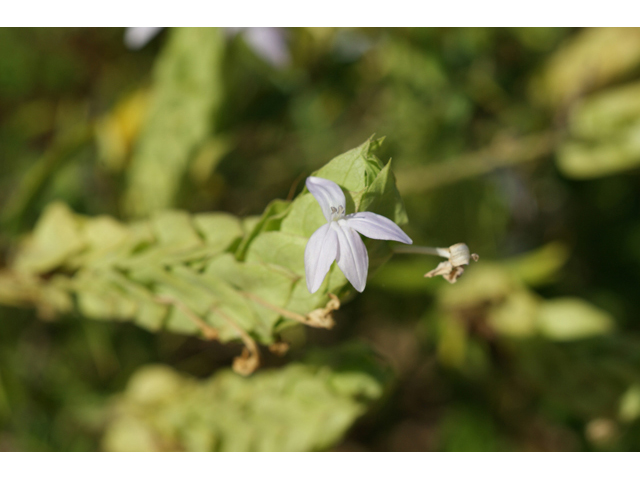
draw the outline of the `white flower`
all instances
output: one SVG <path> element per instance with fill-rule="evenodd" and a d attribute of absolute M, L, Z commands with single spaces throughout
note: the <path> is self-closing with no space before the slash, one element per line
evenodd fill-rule
<path fill-rule="evenodd" d="M 161 31 L 163 27 L 128 27 L 125 31 L 124 41 L 127 48 L 134 50 L 138 50 L 142 48 Z"/>
<path fill-rule="evenodd" d="M 231 34 L 241 33 L 245 41 L 255 54 L 276 68 L 283 68 L 289 65 L 291 60 L 287 43 L 286 32 L 283 28 L 269 27 L 251 27 L 249 28 L 226 28 L 225 31 Z"/>
<path fill-rule="evenodd" d="M 310 238 L 305 249 L 305 267 L 307 286 L 310 293 L 317 292 L 334 260 L 336 260 L 341 271 L 357 291 L 362 292 L 366 285 L 369 261 L 366 247 L 357 232 L 370 238 L 382 240 L 393 240 L 408 244 L 413 242 L 393 221 L 371 212 L 362 212 L 345 215 L 345 195 L 337 184 L 329 180 L 317 177 L 308 177 L 305 185 L 318 202 L 328 223 L 319 228 Z"/>
<path fill-rule="evenodd" d="M 227 34 L 234 35 L 241 33 L 249 46 L 258 56 L 276 68 L 283 68 L 289 65 L 291 60 L 286 39 L 286 32 L 284 29 L 272 27 L 230 27 L 223 29 Z M 161 31 L 163 27 L 128 27 L 125 31 L 124 43 L 131 50 L 138 50 L 142 48 L 150 41 Z"/>

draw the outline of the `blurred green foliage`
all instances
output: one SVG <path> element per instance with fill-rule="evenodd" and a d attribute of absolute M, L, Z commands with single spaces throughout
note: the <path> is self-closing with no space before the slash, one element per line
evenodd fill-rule
<path fill-rule="evenodd" d="M 150 104 L 144 125 L 128 170 L 128 185 L 125 194 L 125 209 L 133 215 L 140 216 L 172 206 L 182 177 L 185 173 L 194 151 L 211 135 L 214 114 L 221 104 L 224 45 L 224 36 L 220 29 L 173 29 L 165 48 L 155 64 Z"/>
<path fill-rule="evenodd" d="M 71 313 L 76 305 L 78 312 L 86 318 L 105 320 L 132 320 L 141 327 L 154 331 L 162 329 L 185 334 L 201 334 L 210 339 L 242 340 L 251 356 L 251 365 L 236 364 L 235 369 L 244 373 L 253 372 L 259 355 L 254 340 L 273 345 L 279 332 L 296 321 L 318 327 L 332 326 L 331 311 L 339 307 L 323 307 L 334 302 L 327 294 L 345 294 L 347 279 L 334 264 L 322 288 L 310 295 L 305 282 L 304 250 L 307 240 L 317 228 L 326 222 L 316 199 L 306 190 L 293 201 L 274 200 L 260 218 L 244 220 L 225 213 L 204 213 L 191 216 L 182 210 L 160 210 L 148 220 L 125 225 L 107 216 L 88 218 L 73 214 L 63 203 L 52 203 L 46 209 L 34 229 L 14 254 L 12 265 L 0 274 L 0 299 L 9 305 L 34 305 L 44 318 Z M 372 152 L 382 142 L 370 140 L 335 158 L 314 174 L 337 182 L 348 190 L 347 209 L 355 211 L 374 210 L 399 223 L 406 223 L 406 213 L 388 162 L 385 167 Z M 372 250 L 371 265 L 378 266 L 391 256 L 384 246 Z"/>
<path fill-rule="evenodd" d="M 186 378 L 164 366 L 148 366 L 135 373 L 123 395 L 115 400 L 113 416 L 104 438 L 104 449 L 112 451 L 156 451 L 160 450 L 217 451 L 310 451 L 328 448 L 337 442 L 356 418 L 365 412 L 370 403 L 380 399 L 390 378 L 389 372 L 362 346 L 354 345 L 315 353 L 306 364 L 292 363 L 280 369 L 257 373 L 248 380 L 228 371 L 220 372 L 204 382 Z"/>
<path fill-rule="evenodd" d="M 288 50 L 289 63 L 271 64 L 245 32 L 211 29 L 166 29 L 139 52 L 125 49 L 122 29 L 0 29 L 0 156 L 0 353 L 0 450 L 635 450 L 640 448 L 640 337 L 636 319 L 640 261 L 638 105 L 640 74 L 640 29 L 330 29 L 279 29 Z M 373 264 L 367 290 L 356 297 L 334 266 L 322 291 L 311 297 L 304 287 L 302 253 L 307 238 L 323 220 L 302 180 L 317 170 L 350 190 L 348 208 L 373 210 L 400 222 L 416 244 L 444 247 L 463 241 L 482 257 L 454 285 L 422 276 L 438 264 L 435 258 L 394 255 L 384 242 L 367 241 Z M 329 290 L 343 299 L 332 330 L 309 328 L 254 300 L 303 316 L 326 303 Z M 230 370 L 259 352 L 265 366 L 244 378 Z M 242 355 L 239 343 L 219 343 L 199 321 L 217 330 L 223 342 L 241 340 L 251 352 Z M 224 316 L 208 311 L 215 296 Z M 379 352 L 376 360 L 362 343 Z"/>

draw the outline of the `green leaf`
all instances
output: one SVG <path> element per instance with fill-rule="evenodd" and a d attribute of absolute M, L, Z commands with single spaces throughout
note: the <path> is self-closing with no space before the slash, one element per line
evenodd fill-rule
<path fill-rule="evenodd" d="M 299 277 L 303 277 L 305 272 L 304 261 L 304 251 L 309 237 L 307 237 L 286 232 L 287 231 L 273 231 L 264 233 L 255 239 L 248 252 L 246 260 L 254 262 L 264 262 L 281 266 L 287 269 Z"/>
<path fill-rule="evenodd" d="M 381 365 L 372 353 L 358 345 L 314 353 L 306 363 L 294 363 L 280 369 L 260 372 L 248 378 L 240 377 L 227 370 L 201 381 L 179 373 L 165 366 L 146 366 L 133 375 L 124 394 L 117 398 L 103 438 L 103 448 L 108 451 L 160 451 L 165 449 L 195 451 L 304 451 L 325 450 L 336 444 L 351 426 L 383 393 L 391 378 L 389 369 Z"/>
<path fill-rule="evenodd" d="M 640 83 L 637 82 L 606 90 L 601 93 L 591 95 L 581 100 L 570 112 L 569 127 L 571 132 L 574 137 L 585 140 L 593 140 L 597 139 L 604 140 L 624 129 L 637 123 L 640 113 Z"/>
<path fill-rule="evenodd" d="M 532 336 L 537 333 L 537 322 L 539 313 L 540 299 L 530 292 L 524 289 L 517 290 L 511 294 L 501 303 L 491 309 L 489 318 L 488 320 L 492 328 L 502 335 L 513 337 L 524 338 Z"/>
<path fill-rule="evenodd" d="M 60 265 L 72 255 L 82 250 L 86 244 L 80 233 L 80 226 L 78 220 L 66 205 L 57 202 L 48 206 L 44 212 L 33 233 L 25 242 L 15 262 L 15 269 L 29 274 L 43 273 L 51 270 Z"/>
<path fill-rule="evenodd" d="M 369 187 L 382 169 L 382 163 L 373 153 L 379 146 L 383 139 L 374 141 L 372 136 L 365 142 L 359 146 L 347 152 L 340 155 L 332 160 L 326 165 L 312 175 L 332 180 L 343 188 L 352 192 L 359 192 Z"/>
<path fill-rule="evenodd" d="M 244 228 L 247 233 L 244 237 L 237 249 L 236 255 L 239 260 L 243 259 L 252 241 L 262 233 L 268 231 L 278 230 L 283 219 L 289 210 L 290 206 L 290 202 L 279 200 L 273 200 L 267 207 L 261 217 L 257 218 L 252 218 L 244 224 Z"/>
<path fill-rule="evenodd" d="M 203 243 L 202 240 L 196 231 L 191 221 L 191 217 L 187 212 L 170 210 L 157 213 L 152 216 L 151 225 L 156 235 L 156 239 L 160 245 L 169 245 L 173 247 L 188 249 L 194 247 L 199 246 Z"/>
<path fill-rule="evenodd" d="M 564 174 L 572 178 L 585 179 L 614 174 L 640 166 L 640 143 L 637 139 L 640 134 L 640 83 L 636 82 L 588 97 L 573 108 L 569 117 L 569 127 L 571 135 L 558 149 L 558 166 Z"/>
<path fill-rule="evenodd" d="M 540 75 L 531 85 L 531 92 L 534 99 L 541 103 L 554 107 L 565 105 L 588 91 L 610 84 L 631 72 L 640 64 L 640 36 L 635 29 L 615 28 L 596 28 L 581 30 L 553 54 Z"/>
<path fill-rule="evenodd" d="M 640 385 L 634 384 L 629 387 L 620 400 L 618 417 L 624 422 L 634 422 L 640 415 Z"/>
<path fill-rule="evenodd" d="M 338 184 L 345 192 L 347 213 L 366 210 L 369 205 L 377 209 L 372 210 L 400 223 L 406 222 L 406 214 L 395 185 L 395 179 L 390 171 L 389 164 L 383 169 L 382 163 L 373 153 L 379 146 L 382 139 L 374 142 L 372 137 L 361 145 L 335 158 L 312 175 L 331 180 Z M 316 200 L 306 189 L 292 203 L 290 212 L 282 222 L 281 231 L 303 236 L 308 238 L 326 221 Z"/>
<path fill-rule="evenodd" d="M 640 147 L 635 143 L 640 131 L 640 127 L 628 130 L 625 134 L 612 138 L 612 143 L 591 145 L 569 141 L 562 145 L 558 153 L 558 167 L 564 175 L 577 179 L 589 179 L 619 173 L 631 169 L 638 168 L 640 164 Z"/>
<path fill-rule="evenodd" d="M 193 215 L 193 224 L 204 239 L 211 253 L 219 253 L 225 250 L 237 239 L 241 238 L 244 232 L 241 223 L 237 217 L 224 213 L 206 213 Z"/>
<path fill-rule="evenodd" d="M 309 192 L 300 196 L 292 203 L 290 213 L 283 221 L 280 231 L 286 233 L 298 235 L 302 237 L 308 238 L 321 226 L 327 222 L 323 215 L 320 207 L 318 203 Z"/>
<path fill-rule="evenodd" d="M 135 216 L 142 216 L 174 205 L 176 196 L 190 163 L 198 148 L 204 145 L 212 129 L 212 119 L 223 98 L 223 90 L 221 77 L 225 40 L 221 29 L 207 28 L 176 28 L 170 30 L 170 37 L 159 57 L 155 68 L 151 104 L 145 124 L 131 162 L 125 204 L 129 213 Z"/>
<path fill-rule="evenodd" d="M 557 242 L 552 242 L 537 249 L 515 257 L 512 257 L 501 263 L 510 273 L 528 285 L 533 286 L 541 285 L 549 282 L 553 280 L 558 272 L 565 264 L 569 256 L 569 251 L 567 247 L 562 244 Z"/>
<path fill-rule="evenodd" d="M 391 160 L 385 166 L 378 174 L 372 183 L 363 194 L 358 206 L 360 211 L 370 211 L 377 213 L 386 217 L 401 225 L 408 223 L 408 219 L 404 205 L 396 186 L 395 176 L 391 170 Z"/>
<path fill-rule="evenodd" d="M 610 314 L 578 298 L 558 298 L 560 299 L 548 300 L 540 305 L 538 316 L 538 329 L 543 336 L 555 340 L 573 340 L 609 333 L 614 328 L 614 320 Z"/>
<path fill-rule="evenodd" d="M 341 289 L 347 284 L 347 280 L 339 269 L 334 264 L 321 287 L 316 293 L 310 294 L 307 288 L 305 278 L 304 252 L 308 238 L 303 236 L 282 232 L 268 232 L 261 235 L 253 242 L 247 256 L 247 261 L 262 262 L 283 266 L 296 280 L 289 301 L 286 305 L 286 309 L 303 315 L 314 309 L 327 303 L 327 291 L 338 295 Z"/>
<path fill-rule="evenodd" d="M 75 279 L 77 286 L 78 307 L 82 315 L 92 319 L 104 319 L 127 320 L 135 317 L 138 307 L 137 302 L 129 296 L 127 292 L 104 276 L 85 270 L 78 275 Z"/>
<path fill-rule="evenodd" d="M 254 340 L 267 344 L 273 343 L 279 331 L 297 321 L 305 323 L 310 312 L 327 305 L 329 292 L 342 297 L 351 287 L 335 263 L 321 288 L 314 295 L 308 292 L 305 279 L 304 252 L 310 235 L 326 222 L 315 199 L 306 189 L 292 201 L 275 200 L 267 206 L 262 216 L 242 220 L 225 213 L 190 214 L 183 211 L 166 209 L 154 212 L 148 220 L 125 224 L 108 217 L 90 218 L 74 214 L 63 204 L 55 204 L 45 211 L 32 236 L 18 253 L 15 269 L 0 277 L 0 301 L 20 305 L 34 303 L 46 316 L 69 311 L 75 296 L 78 311 L 88 318 L 104 320 L 129 320 L 152 331 L 162 329 L 189 335 L 202 335 L 224 341 L 241 340 L 256 352 Z M 371 152 L 379 143 L 369 139 L 359 147 L 332 160 L 321 172 L 358 190 L 346 192 L 356 208 L 365 205 L 397 221 L 407 218 L 388 163 L 385 168 Z M 392 255 L 385 241 L 368 241 L 371 273 Z"/>
<path fill-rule="evenodd" d="M 274 328 L 281 315 L 272 308 L 266 307 L 261 301 L 276 307 L 282 308 L 286 306 L 290 297 L 293 285 L 300 278 L 286 269 L 282 268 L 275 264 L 236 261 L 232 255 L 227 254 L 218 257 L 208 265 L 205 276 L 214 276 L 226 282 L 243 295 L 248 294 L 252 297 L 243 297 L 243 303 L 249 305 L 252 311 L 252 322 L 246 325 L 247 329 L 253 331 L 261 341 L 268 343 L 272 341 Z M 242 317 L 240 312 L 234 312 L 234 317 L 241 323 Z M 300 313 L 306 314 L 309 310 Z"/>

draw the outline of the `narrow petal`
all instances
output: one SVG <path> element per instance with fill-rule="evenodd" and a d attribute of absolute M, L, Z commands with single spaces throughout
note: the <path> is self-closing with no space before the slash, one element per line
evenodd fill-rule
<path fill-rule="evenodd" d="M 338 253 L 338 241 L 336 232 L 331 227 L 329 223 L 320 227 L 310 238 L 305 249 L 305 269 L 307 286 L 310 293 L 315 293 L 320 287 L 331 265 L 336 258 Z"/>
<path fill-rule="evenodd" d="M 344 220 L 347 222 L 348 226 L 354 229 L 367 237 L 380 240 L 392 240 L 408 244 L 413 244 L 412 240 L 391 220 L 383 216 L 370 212 L 362 212 L 346 216 Z"/>
<path fill-rule="evenodd" d="M 345 198 L 344 194 L 338 185 L 332 181 L 317 177 L 308 177 L 306 180 L 306 185 L 309 191 L 318 202 L 328 223 L 332 220 L 331 207 L 337 208 L 340 206 L 345 207 Z"/>
<path fill-rule="evenodd" d="M 348 226 L 344 220 L 330 223 L 337 234 L 338 244 L 338 255 L 337 262 L 339 267 L 345 276 L 358 292 L 362 292 L 366 285 L 369 260 L 366 248 L 358 233 L 353 229 Z"/>

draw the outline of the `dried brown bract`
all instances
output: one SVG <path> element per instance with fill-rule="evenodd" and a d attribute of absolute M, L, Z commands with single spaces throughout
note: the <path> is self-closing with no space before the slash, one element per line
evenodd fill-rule
<path fill-rule="evenodd" d="M 437 267 L 424 275 L 426 277 L 431 278 L 435 276 L 441 275 L 451 284 L 455 283 L 464 271 L 464 267 L 469 264 L 471 259 L 477 262 L 480 257 L 476 254 L 471 254 L 467 245 L 463 243 L 459 243 L 453 245 L 447 249 L 438 249 L 440 255 L 449 260 L 439 263 Z"/>
<path fill-rule="evenodd" d="M 331 329 L 335 324 L 332 313 L 340 308 L 340 301 L 336 295 L 329 293 L 331 298 L 325 307 L 314 310 L 306 316 L 306 324 L 313 327 Z"/>

